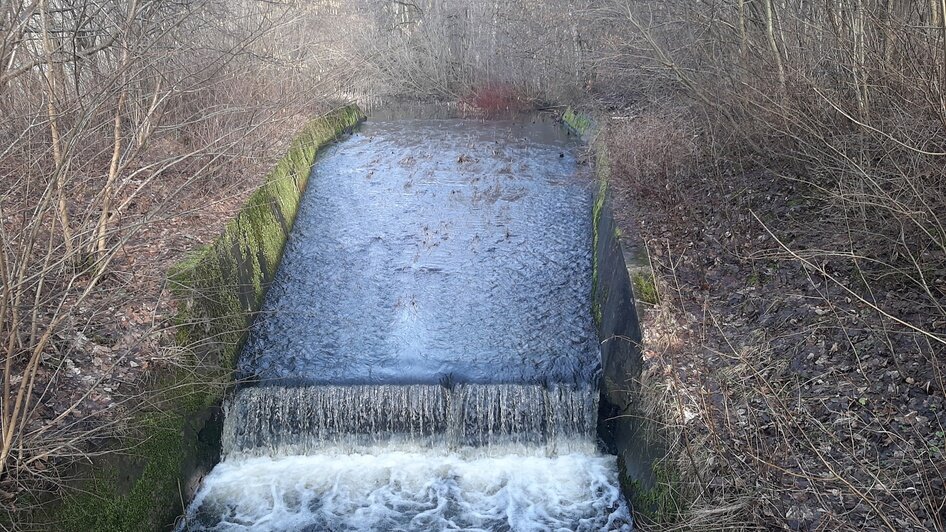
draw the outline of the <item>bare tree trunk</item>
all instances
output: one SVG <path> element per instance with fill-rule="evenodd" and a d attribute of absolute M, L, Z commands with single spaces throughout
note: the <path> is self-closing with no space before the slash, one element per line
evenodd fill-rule
<path fill-rule="evenodd" d="M 119 165 L 121 156 L 122 140 L 121 128 L 122 124 L 122 112 L 128 92 L 127 80 L 124 80 L 120 92 L 114 116 L 113 135 L 113 151 L 106 183 L 103 192 L 101 210 L 96 233 L 96 243 L 95 250 L 100 260 L 104 259 L 107 250 L 106 243 L 107 230 L 111 201 L 114 191 L 114 186 L 119 170 Z M 128 64 L 129 56 L 127 45 L 122 52 L 121 69 L 126 69 Z"/>
<path fill-rule="evenodd" d="M 857 0 L 855 4 L 855 12 L 852 16 L 852 32 L 854 51 L 854 77 L 855 87 L 858 97 L 858 103 L 863 119 L 867 118 L 870 110 L 869 91 L 867 68 L 866 34 L 867 28 L 866 6 L 862 0 Z"/>
<path fill-rule="evenodd" d="M 778 74 L 779 82 L 783 90 L 786 88 L 786 75 L 783 60 L 777 41 L 775 34 L 775 8 L 772 0 L 764 0 L 765 13 L 766 17 L 766 31 L 769 44 L 775 61 Z"/>
<path fill-rule="evenodd" d="M 894 51 L 896 47 L 896 34 L 894 26 L 896 17 L 894 4 L 896 0 L 885 0 L 884 21 L 884 35 L 883 42 L 885 67 L 888 73 L 894 72 Z"/>
<path fill-rule="evenodd" d="M 738 0 L 737 7 L 737 12 L 738 20 L 737 25 L 740 43 L 740 57 L 745 57 L 748 51 L 748 40 L 746 22 L 746 0 Z"/>
<path fill-rule="evenodd" d="M 48 90 L 47 99 L 47 109 L 54 161 L 54 177 L 57 194 L 58 215 L 62 230 L 66 256 L 73 257 L 73 247 L 71 227 L 65 193 L 63 158 L 60 130 L 55 100 L 57 92 L 57 74 L 60 70 L 55 67 L 53 56 L 54 51 L 48 28 L 48 9 L 47 0 L 40 1 L 43 46 L 47 63 L 46 84 Z"/>
<path fill-rule="evenodd" d="M 575 76 L 574 83 L 576 87 L 581 85 L 580 76 L 582 59 L 581 42 L 581 37 L 578 24 L 579 23 L 577 15 L 573 12 L 569 10 L 569 18 L 571 21 L 571 35 L 575 62 L 574 75 Z"/>
<path fill-rule="evenodd" d="M 942 27 L 944 35 L 940 42 L 944 48 L 944 57 L 942 64 L 944 69 L 940 87 L 941 97 L 946 93 L 946 88 L 943 87 L 946 85 L 946 0 L 940 0 L 940 9 L 938 19 L 938 25 Z"/>
<path fill-rule="evenodd" d="M 842 7 L 839 0 L 827 0 L 827 7 L 830 21 L 834 30 L 834 35 L 836 39 L 836 44 L 840 43 L 843 30 L 843 20 Z"/>
<path fill-rule="evenodd" d="M 499 4 L 498 0 L 494 0 L 492 8 L 491 18 L 490 39 L 490 48 L 489 53 L 487 56 L 487 81 L 492 82 L 490 67 L 491 62 L 497 57 L 497 36 L 499 12 Z"/>
<path fill-rule="evenodd" d="M 135 136 L 137 149 L 143 149 L 149 140 L 154 130 L 154 116 L 162 99 L 162 87 L 163 85 L 161 77 L 156 77 L 155 82 L 153 95 L 147 111 L 138 124 L 137 131 Z"/>

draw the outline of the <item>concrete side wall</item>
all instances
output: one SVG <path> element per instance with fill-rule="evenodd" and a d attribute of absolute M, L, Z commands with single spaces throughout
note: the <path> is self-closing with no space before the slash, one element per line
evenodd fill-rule
<path fill-rule="evenodd" d="M 212 244 L 176 266 L 169 274 L 169 281 L 183 308 L 179 317 L 180 327 L 179 342 L 189 345 L 198 345 L 211 354 L 217 364 L 229 369 L 234 367 L 244 335 L 276 274 L 285 243 L 291 231 L 318 149 L 358 123 L 365 117 L 357 107 L 349 106 L 311 122 L 295 140 L 290 150 L 267 177 L 263 185 L 250 197 L 241 211 L 227 226 L 222 235 Z M 200 342 L 208 338 L 213 342 Z"/>
<path fill-rule="evenodd" d="M 235 363 L 245 335 L 276 272 L 319 149 L 356 126 L 365 117 L 356 106 L 347 106 L 309 123 L 285 155 L 218 239 L 169 271 L 169 284 L 179 303 L 180 313 L 177 319 L 177 343 L 185 351 L 184 369 L 167 371 L 158 376 L 148 397 L 149 407 L 136 410 L 130 422 L 134 432 L 123 441 L 111 441 L 104 447 L 116 450 L 95 459 L 89 468 L 77 472 L 79 489 L 71 491 L 60 503 L 38 510 L 34 524 L 36 530 L 115 531 L 169 530 L 203 477 L 219 459 L 221 422 L 220 401 L 231 381 Z"/>
<path fill-rule="evenodd" d="M 618 456 L 623 491 L 637 513 L 648 514 L 658 485 L 653 463 L 661 454 L 652 428 L 640 414 L 640 376 L 643 368 L 642 349 L 642 332 L 636 304 L 635 290 L 621 237 L 627 234 L 618 227 L 613 213 L 609 188 L 611 170 L 608 149 L 602 137 L 606 132 L 598 129 L 590 116 L 569 109 L 562 118 L 564 123 L 587 139 L 589 131 L 594 131 L 593 147 L 598 190 L 593 212 L 594 222 L 593 313 L 599 336 L 602 366 L 601 399 L 599 414 L 599 436 L 611 452 Z"/>

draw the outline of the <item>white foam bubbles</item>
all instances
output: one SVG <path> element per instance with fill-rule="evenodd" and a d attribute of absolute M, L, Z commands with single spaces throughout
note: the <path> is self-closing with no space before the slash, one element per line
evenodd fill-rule
<path fill-rule="evenodd" d="M 589 531 L 630 529 L 628 511 L 618 488 L 616 457 L 593 454 L 570 454 L 555 456 L 524 452 L 482 455 L 476 448 L 451 452 L 433 452 L 428 449 L 403 450 L 381 447 L 367 454 L 330 453 L 308 456 L 263 457 L 229 460 L 218 465 L 205 480 L 187 514 L 186 531 L 275 531 L 280 530 L 382 531 L 453 530 L 476 531 Z"/>

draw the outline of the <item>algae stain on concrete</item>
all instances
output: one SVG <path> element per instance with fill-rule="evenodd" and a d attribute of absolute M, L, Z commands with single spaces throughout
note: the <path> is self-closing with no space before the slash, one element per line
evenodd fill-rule
<path fill-rule="evenodd" d="M 643 364 L 641 348 L 642 336 L 635 300 L 655 304 L 658 296 L 652 277 L 646 277 L 640 272 L 630 275 L 622 248 L 623 233 L 617 225 L 611 210 L 610 199 L 611 163 L 604 132 L 599 131 L 593 143 L 594 158 L 598 189 L 593 208 L 593 312 L 601 343 L 603 373 L 600 421 L 603 438 L 618 456 L 622 488 L 633 508 L 635 515 L 650 523 L 671 523 L 679 512 L 679 475 L 675 469 L 659 461 L 663 448 L 657 427 L 637 413 L 640 391 L 639 379 Z M 561 120 L 572 130 L 584 137 L 596 127 L 593 118 L 568 108 Z"/>
<path fill-rule="evenodd" d="M 583 137 L 590 132 L 593 125 L 593 120 L 587 115 L 575 111 L 572 107 L 568 107 L 562 116 L 562 120 L 565 125 L 580 136 Z"/>

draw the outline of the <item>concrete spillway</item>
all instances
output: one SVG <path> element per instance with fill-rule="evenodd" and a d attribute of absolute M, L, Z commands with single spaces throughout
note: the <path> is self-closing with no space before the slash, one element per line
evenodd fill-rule
<path fill-rule="evenodd" d="M 316 166 L 275 281 L 251 331 L 239 366 L 241 376 L 255 383 L 236 392 L 227 405 L 222 461 L 205 480 L 187 514 L 186 530 L 604 530 L 629 528 L 630 517 L 618 487 L 616 458 L 597 451 L 596 432 L 601 365 L 591 308 L 591 184 L 576 162 L 576 147 L 554 123 L 532 118 L 506 121 L 408 120 L 368 123 L 350 139 L 329 149 Z"/>

